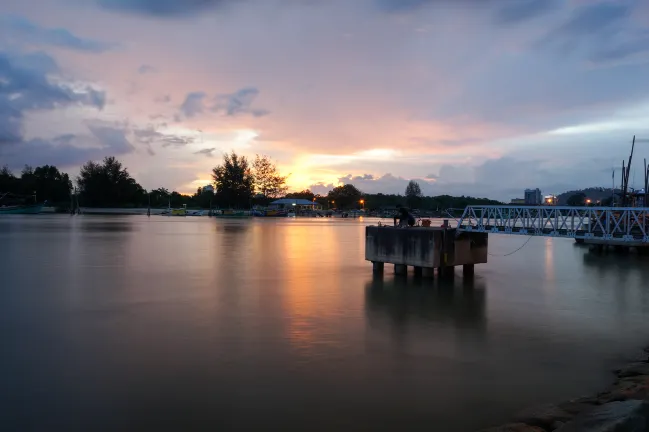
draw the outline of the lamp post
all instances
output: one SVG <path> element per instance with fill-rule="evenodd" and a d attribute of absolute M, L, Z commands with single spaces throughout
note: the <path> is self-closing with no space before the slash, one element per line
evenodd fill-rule
<path fill-rule="evenodd" d="M 362 199 L 359 201 L 361 205 L 363 210 L 364 210 L 364 205 L 365 201 Z"/>

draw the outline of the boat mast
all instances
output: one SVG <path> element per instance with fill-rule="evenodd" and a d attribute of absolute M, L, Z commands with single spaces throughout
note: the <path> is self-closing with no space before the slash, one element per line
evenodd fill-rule
<path fill-rule="evenodd" d="M 623 173 L 622 206 L 625 207 L 628 205 L 628 183 L 630 171 L 636 138 L 634 134 L 632 142 L 632 147 L 627 166 L 625 171 L 624 166 L 624 161 L 623 164 Z"/>

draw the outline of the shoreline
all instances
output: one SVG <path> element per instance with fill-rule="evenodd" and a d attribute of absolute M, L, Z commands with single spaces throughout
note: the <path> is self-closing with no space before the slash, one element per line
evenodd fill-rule
<path fill-rule="evenodd" d="M 649 346 L 645 346 L 635 361 L 629 362 L 622 367 L 612 371 L 615 380 L 603 390 L 597 393 L 576 398 L 561 402 L 533 406 L 525 409 L 513 416 L 511 422 L 482 429 L 477 432 L 586 432 L 590 431 L 603 432 L 634 432 L 649 431 Z"/>

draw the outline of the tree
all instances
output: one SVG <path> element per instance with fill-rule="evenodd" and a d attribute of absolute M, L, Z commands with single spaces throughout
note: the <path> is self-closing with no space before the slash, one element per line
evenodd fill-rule
<path fill-rule="evenodd" d="M 357 208 L 359 202 L 362 197 L 362 193 L 354 186 L 350 184 L 344 184 L 346 185 L 339 186 L 330 191 L 329 192 L 327 198 L 329 202 L 334 201 L 333 207 L 340 208 Z"/>
<path fill-rule="evenodd" d="M 27 166 L 23 170 L 21 177 L 22 188 L 25 195 L 30 195 L 35 193 L 38 201 L 47 201 L 51 203 L 68 203 L 72 187 L 72 183 L 69 178 L 68 174 L 60 172 L 55 166 L 46 165 L 33 169 Z"/>
<path fill-rule="evenodd" d="M 153 190 L 149 192 L 150 198 L 150 202 L 152 207 L 166 207 L 170 204 L 169 200 L 170 198 L 171 192 L 165 188 L 158 188 Z"/>
<path fill-rule="evenodd" d="M 215 196 L 211 188 L 205 188 L 199 187 L 196 193 L 191 198 L 192 200 L 192 204 L 201 208 L 210 208 L 214 201 Z"/>
<path fill-rule="evenodd" d="M 305 189 L 305 190 L 298 192 L 294 192 L 286 194 L 285 198 L 296 199 L 302 199 L 306 200 L 313 201 L 316 196 L 310 189 Z"/>
<path fill-rule="evenodd" d="M 406 199 L 409 207 L 412 208 L 418 208 L 421 202 L 422 194 L 420 186 L 416 181 L 410 180 L 405 190 Z"/>
<path fill-rule="evenodd" d="M 254 191 L 254 178 L 246 157 L 237 155 L 233 150 L 230 154 L 225 154 L 223 158 L 223 164 L 213 168 L 213 172 L 212 176 L 215 184 L 217 202 L 224 206 L 237 207 L 244 207 L 249 205 Z"/>
<path fill-rule="evenodd" d="M 281 176 L 276 166 L 268 156 L 264 155 L 256 155 L 253 165 L 253 172 L 256 192 L 268 198 L 278 198 L 284 195 L 287 191 L 286 182 L 287 176 Z"/>
<path fill-rule="evenodd" d="M 567 205 L 570 206 L 583 206 L 585 202 L 586 198 L 586 194 L 582 192 L 577 192 L 569 197 L 567 200 Z"/>
<path fill-rule="evenodd" d="M 16 193 L 19 181 L 13 174 L 7 166 L 3 166 L 0 170 L 0 194 L 10 192 Z"/>
<path fill-rule="evenodd" d="M 82 205 L 93 207 L 115 207 L 143 205 L 146 200 L 146 191 L 131 177 L 126 168 L 114 157 L 105 157 L 102 164 L 90 161 L 82 166 L 77 180 Z"/>

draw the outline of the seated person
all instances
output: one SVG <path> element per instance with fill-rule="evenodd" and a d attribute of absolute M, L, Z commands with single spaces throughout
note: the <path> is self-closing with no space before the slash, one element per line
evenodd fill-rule
<path fill-rule="evenodd" d="M 416 221 L 414 217 L 407 209 L 402 207 L 399 211 L 394 217 L 394 226 L 404 227 L 411 226 L 415 225 Z M 397 224 L 397 219 L 399 221 Z"/>

